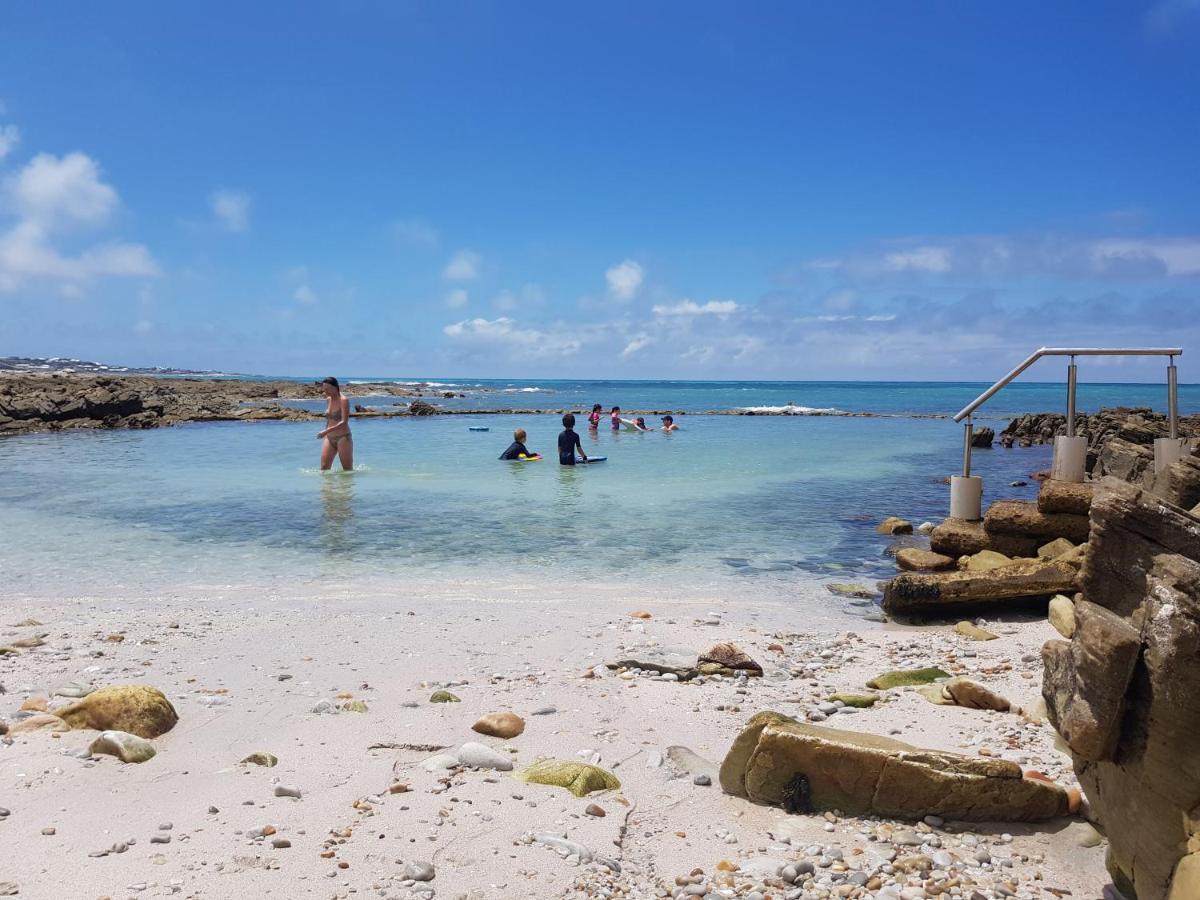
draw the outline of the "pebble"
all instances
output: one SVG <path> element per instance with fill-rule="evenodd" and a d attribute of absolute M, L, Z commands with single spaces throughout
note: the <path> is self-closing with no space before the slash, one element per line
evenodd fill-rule
<path fill-rule="evenodd" d="M 150 843 L 155 844 L 167 844 L 171 842 L 171 836 L 168 834 L 153 834 L 150 839 Z"/>
<path fill-rule="evenodd" d="M 457 754 L 457 761 L 462 765 L 477 769 L 485 769 L 503 771 L 511 771 L 514 767 L 512 760 L 508 757 L 480 743 L 469 742 L 462 745 Z"/>
<path fill-rule="evenodd" d="M 301 799 L 301 791 L 298 787 L 279 784 L 274 788 L 274 796 L 279 797 L 288 797 L 297 799 Z"/>
<path fill-rule="evenodd" d="M 413 860 L 405 864 L 402 875 L 405 879 L 422 882 L 432 881 L 435 877 L 435 868 L 433 864 L 429 862 Z"/>
<path fill-rule="evenodd" d="M 603 808 L 593 802 L 587 806 L 585 810 L 585 814 L 595 817 L 606 817 L 606 812 Z"/>
<path fill-rule="evenodd" d="M 51 836 L 55 835 L 56 831 L 55 827 L 48 827 L 41 829 L 41 834 L 47 836 Z"/>
<path fill-rule="evenodd" d="M 291 847 L 291 841 L 285 838 L 277 838 L 271 841 L 272 847 L 276 849 L 286 849 Z"/>
<path fill-rule="evenodd" d="M 693 784 L 701 786 L 709 786 L 712 782 L 709 775 L 701 773 L 694 776 L 693 780 Z"/>
<path fill-rule="evenodd" d="M 542 715 L 550 715 L 557 712 L 556 706 L 550 705 L 548 706 L 541 707 L 532 711 L 531 715 L 541 716 Z"/>

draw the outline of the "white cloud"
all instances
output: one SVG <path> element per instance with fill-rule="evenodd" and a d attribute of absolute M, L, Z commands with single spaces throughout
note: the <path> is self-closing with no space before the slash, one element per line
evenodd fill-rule
<path fill-rule="evenodd" d="M 577 353 L 582 348 L 582 341 L 576 336 L 561 330 L 550 332 L 518 327 L 516 321 L 508 317 L 501 317 L 493 320 L 478 318 L 465 320 L 445 326 L 442 331 L 453 340 L 465 344 L 486 347 L 497 347 L 536 357 L 541 356 L 568 356 Z"/>
<path fill-rule="evenodd" d="M 450 281 L 470 281 L 478 277 L 482 259 L 478 253 L 468 250 L 460 250 L 450 259 L 443 271 L 443 279 Z"/>
<path fill-rule="evenodd" d="M 626 259 L 620 263 L 612 266 L 606 270 L 605 276 L 610 296 L 621 302 L 628 302 L 634 298 L 639 290 L 644 280 L 645 272 L 641 264 L 631 259 Z"/>
<path fill-rule="evenodd" d="M 18 173 L 6 180 L 6 192 L 11 198 L 11 202 L 22 218 L 48 229 L 77 225 L 97 226 L 106 223 L 118 203 L 117 191 L 101 180 L 99 169 L 93 160 L 82 153 L 74 152 L 60 158 L 46 153 L 38 154 Z"/>
<path fill-rule="evenodd" d="M 625 346 L 620 355 L 622 359 L 627 359 L 633 356 L 645 348 L 655 343 L 655 339 L 645 334 L 640 334 L 633 337 Z"/>
<path fill-rule="evenodd" d="M 452 309 L 465 307 L 469 301 L 469 296 L 467 290 L 460 288 L 456 288 L 451 290 L 446 294 L 444 303 L 447 307 Z"/>
<path fill-rule="evenodd" d="M 1183 276 L 1200 275 L 1200 238 L 1156 239 L 1113 239 L 1096 242 L 1091 248 L 1091 254 L 1098 267 L 1103 270 L 1125 262 L 1137 263 L 1150 262 L 1162 266 L 1167 276 Z"/>
<path fill-rule="evenodd" d="M 907 251 L 900 251 L 889 253 L 884 256 L 884 266 L 891 271 L 908 271 L 912 270 L 939 273 L 947 272 L 950 268 L 950 251 L 947 247 L 926 246 Z"/>
<path fill-rule="evenodd" d="M 305 305 L 315 305 L 319 300 L 318 296 L 308 283 L 301 283 L 295 290 L 293 294 L 294 299 L 299 303 Z"/>
<path fill-rule="evenodd" d="M 405 245 L 422 248 L 434 248 L 440 243 L 440 235 L 437 229 L 423 220 L 416 218 L 399 221 L 393 224 L 392 229 L 393 235 L 398 242 Z"/>
<path fill-rule="evenodd" d="M 222 227 L 234 233 L 243 233 L 248 230 L 251 201 L 249 195 L 244 192 L 227 189 L 219 189 L 210 195 L 210 203 L 213 214 Z"/>
<path fill-rule="evenodd" d="M 714 315 L 726 316 L 738 311 L 738 304 L 733 301 L 711 301 L 701 304 L 685 299 L 673 304 L 654 305 L 653 310 L 654 314 L 661 317 Z"/>
<path fill-rule="evenodd" d="M 15 148 L 20 139 L 20 132 L 16 125 L 8 125 L 0 126 L 0 162 Z"/>

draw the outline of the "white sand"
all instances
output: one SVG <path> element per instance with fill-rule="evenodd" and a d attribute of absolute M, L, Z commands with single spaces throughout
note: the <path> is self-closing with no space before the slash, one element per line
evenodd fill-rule
<path fill-rule="evenodd" d="M 143 681 L 163 689 L 181 715 L 177 728 L 155 741 L 159 756 L 141 765 L 77 758 L 96 733 L 18 735 L 0 749 L 0 805 L 12 813 L 0 822 L 0 881 L 16 882 L 22 898 L 409 896 L 398 860 L 433 861 L 437 897 L 570 897 L 576 881 L 597 887 L 609 877 L 596 867 L 574 866 L 546 847 L 521 841 L 529 832 L 557 832 L 622 863 L 628 896 L 645 896 L 698 867 L 711 876 L 722 858 L 746 867 L 756 857 L 796 859 L 810 845 L 871 849 L 857 819 L 840 820 L 829 833 L 820 816 L 790 816 L 694 784 L 671 766 L 647 768 L 647 755 L 680 744 L 717 763 L 749 715 L 768 708 L 800 717 L 833 689 L 861 689 L 865 680 L 885 669 L 931 665 L 975 671 L 1009 662 L 1013 669 L 977 677 L 1021 705 L 1032 705 L 1039 693 L 1040 661 L 1021 661 L 1054 633 L 1044 622 L 993 625 L 1001 640 L 973 643 L 944 628 L 887 628 L 836 615 L 816 622 L 781 603 L 766 606 L 682 596 L 627 601 L 613 591 L 564 589 L 575 598 L 532 599 L 532 588 L 372 586 L 369 593 L 351 581 L 321 596 L 274 598 L 249 589 L 224 590 L 219 601 L 194 597 L 71 600 L 11 599 L 4 604 L 0 641 L 46 632 L 46 646 L 0 659 L 0 718 L 12 723 L 22 701 L 72 679 L 103 685 Z M 908 689 L 890 702 L 828 722 L 943 749 L 1005 751 L 1070 784 L 1070 760 L 1054 749 L 1051 727 L 1025 727 L 1017 715 L 934 706 Z M 1039 825 L 967 826 L 998 860 L 1013 854 L 1020 895 L 1049 897 L 1037 883 L 1071 891 L 1074 900 L 1099 897 L 1105 883 L 1102 846 L 1083 850 L 1062 821 Z M 816 676 L 753 679 L 740 694 L 733 682 L 694 684 L 579 677 L 587 667 L 668 647 L 698 652 L 718 641 L 733 640 L 772 673 L 820 663 L 825 641 L 857 633 Z M 580 800 L 562 789 L 520 783 L 501 772 L 465 771 L 443 782 L 419 766 L 432 752 L 368 748 L 381 743 L 456 746 L 473 739 L 513 753 L 518 768 L 542 755 L 573 759 L 591 750 L 622 780 L 622 790 Z M 505 709 L 526 717 L 526 732 L 509 742 L 475 735 L 469 728 L 478 716 Z M 314 704 L 343 692 L 368 703 L 366 713 L 312 714 Z M 268 824 L 293 846 L 278 850 L 245 834 Z M 461 704 L 428 704 L 434 688 L 457 680 Z M 237 764 L 254 750 L 276 754 L 280 765 L 270 769 Z M 274 797 L 275 782 L 299 786 L 302 800 Z M 773 827 L 791 829 L 792 847 L 781 847 L 767 835 Z M 330 858 L 320 857 L 331 832 L 348 833 Z M 149 843 L 162 823 L 172 824 L 170 844 Z M 88 857 L 120 840 L 131 845 L 125 853 Z M 962 856 L 958 835 L 942 833 L 945 849 Z M 352 805 L 369 795 L 383 798 L 366 813 Z M 387 795 L 394 780 L 411 784 L 411 793 Z M 583 814 L 590 801 L 607 810 L 604 819 Z M 723 614 L 720 626 L 698 624 L 711 611 Z M 628 617 L 637 608 L 653 613 L 647 622 Z M 45 626 L 11 627 L 30 616 Z M 1021 734 L 1010 749 L 1004 730 Z M 529 715 L 547 704 L 557 713 Z"/>

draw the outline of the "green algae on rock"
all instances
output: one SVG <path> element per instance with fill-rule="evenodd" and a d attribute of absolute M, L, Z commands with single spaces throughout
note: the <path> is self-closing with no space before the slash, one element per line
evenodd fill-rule
<path fill-rule="evenodd" d="M 513 777 L 525 782 L 566 788 L 577 797 L 584 797 L 593 792 L 621 788 L 621 783 L 616 776 L 596 766 L 582 762 L 551 759 L 536 762 Z"/>
<path fill-rule="evenodd" d="M 898 687 L 929 684 L 940 678 L 949 678 L 951 674 L 937 667 L 929 667 L 918 669 L 889 671 L 873 678 L 866 683 L 867 687 L 877 690 L 886 690 Z"/>
<path fill-rule="evenodd" d="M 431 695 L 429 703 L 454 703 L 461 702 L 459 697 L 449 691 L 443 690 L 438 690 Z"/>

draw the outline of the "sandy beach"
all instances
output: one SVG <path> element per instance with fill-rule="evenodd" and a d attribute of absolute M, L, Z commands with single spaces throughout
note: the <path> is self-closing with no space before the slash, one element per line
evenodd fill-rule
<path fill-rule="evenodd" d="M 548 590 L 543 586 L 470 584 L 370 589 L 351 580 L 335 591 L 271 595 L 244 589 L 208 596 L 12 599 L 5 604 L 3 644 L 43 634 L 45 644 L 0 658 L 3 718 L 14 726 L 26 701 L 47 697 L 51 709 L 70 701 L 52 694 L 64 685 L 150 684 L 163 690 L 180 715 L 177 726 L 153 742 L 158 755 L 138 766 L 87 752 L 95 731 L 7 735 L 0 756 L 0 827 L 9 848 L 0 876 L 24 897 L 468 897 L 845 896 L 856 884 L 895 885 L 897 897 L 925 896 L 923 885 L 954 880 L 949 897 L 1101 897 L 1106 880 L 1098 836 L 1079 818 L 1029 825 L 934 824 L 784 812 L 723 794 L 714 772 L 742 725 L 758 710 L 775 710 L 802 719 L 837 690 L 857 690 L 882 670 L 936 666 L 975 677 L 1029 711 L 1036 709 L 1040 687 L 1038 647 L 1053 634 L 1045 620 L 988 622 L 998 640 L 973 642 L 944 627 L 909 628 L 834 619 L 813 631 L 786 603 L 752 605 L 714 595 L 627 598 L 619 589 Z M 1005 713 L 932 705 L 911 687 L 891 690 L 872 708 L 831 715 L 827 725 L 896 737 L 922 747 L 1003 756 L 1073 786 L 1069 757 L 1054 748 L 1054 729 Z M 562 788 L 519 782 L 509 772 L 463 768 L 428 772 L 425 760 L 472 740 L 495 748 L 520 770 L 542 756 L 594 762 L 620 779 L 621 787 L 579 799 Z M 681 683 L 605 670 L 616 659 L 684 658 L 730 640 L 763 665 L 764 677 Z M 480 716 L 512 710 L 525 720 L 524 733 L 507 741 L 471 731 Z M 808 861 L 816 868 L 811 891 L 777 880 L 778 869 Z M 588 848 L 583 860 L 535 840 L 554 834 Z M 251 753 L 272 753 L 279 763 L 272 768 L 239 763 Z M 462 702 L 430 703 L 437 689 L 451 690 Z M 903 861 L 920 855 L 927 868 L 904 873 Z M 275 794 L 279 786 L 298 789 L 299 799 Z"/>

